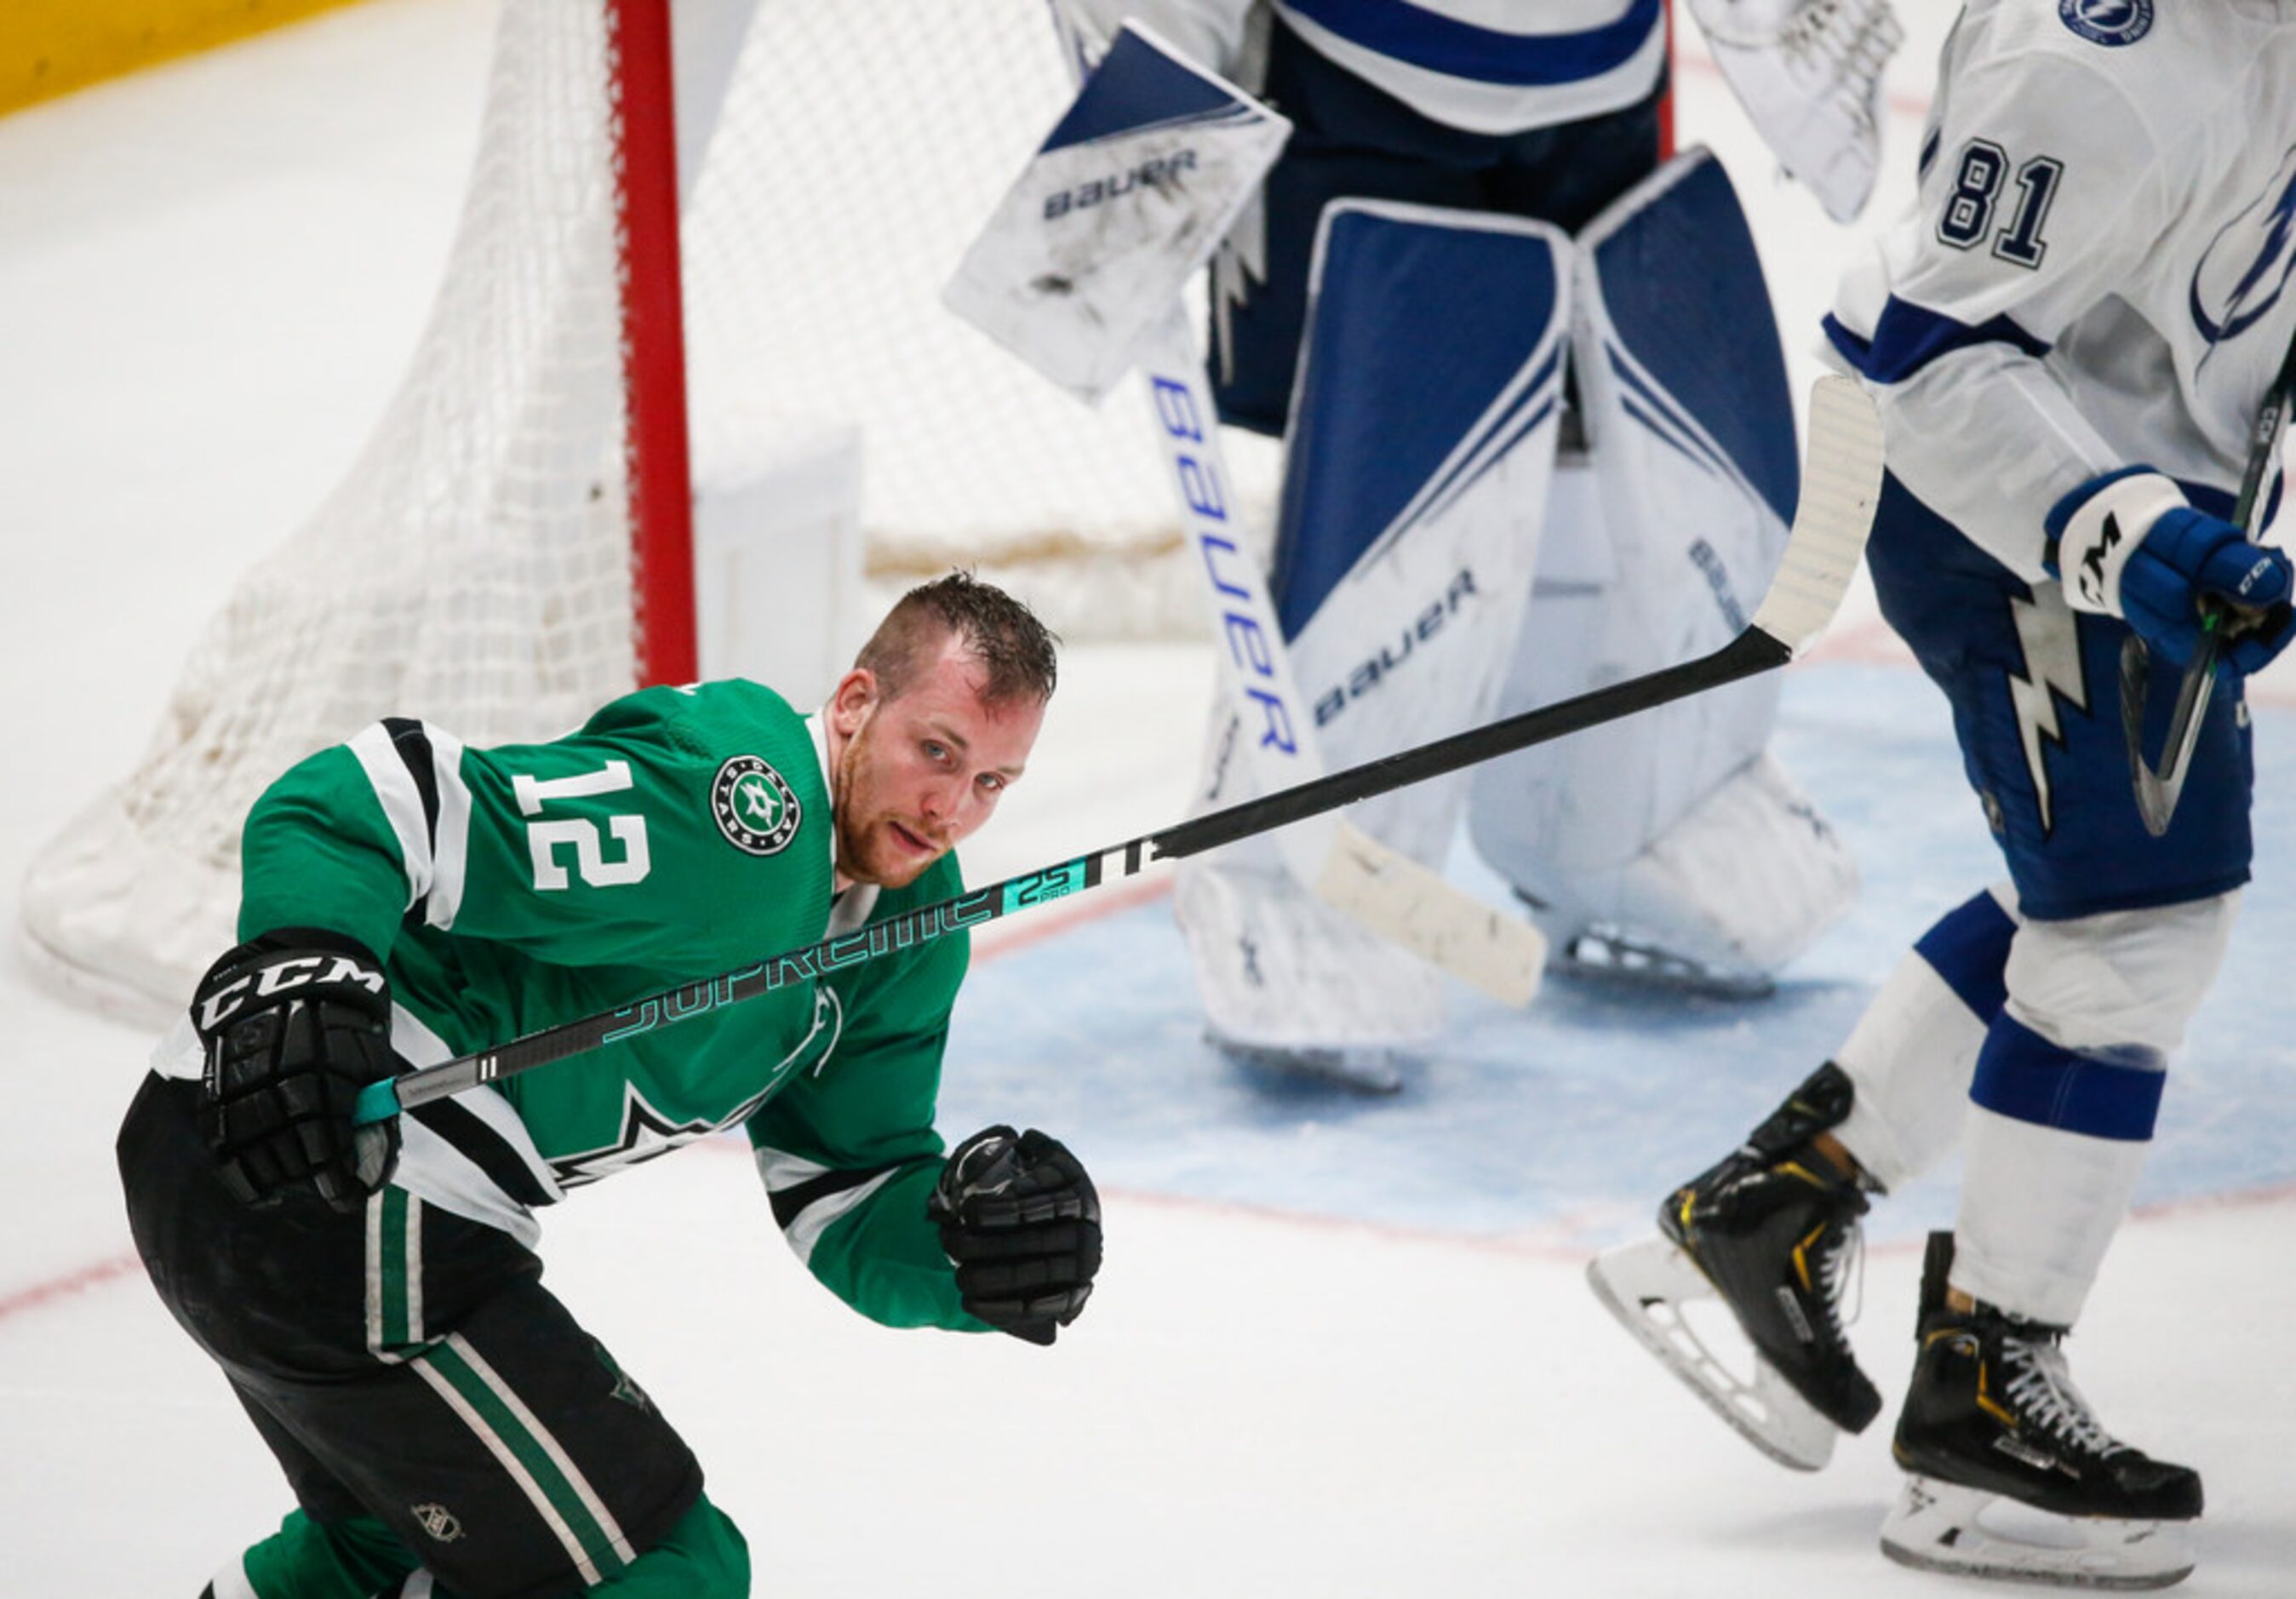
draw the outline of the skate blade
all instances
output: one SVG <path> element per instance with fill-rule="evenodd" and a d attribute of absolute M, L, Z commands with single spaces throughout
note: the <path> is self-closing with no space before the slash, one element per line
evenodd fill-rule
<path fill-rule="evenodd" d="M 1404 1067 L 1408 1058 L 1391 1050 L 1266 1046 L 1239 1043 L 1207 1034 L 1207 1040 L 1234 1065 L 1275 1078 L 1332 1087 L 1369 1096 L 1385 1096 L 1400 1093 L 1405 1082 Z"/>
<path fill-rule="evenodd" d="M 1587 1278 L 1595 1295 L 1640 1342 L 1727 1423 L 1762 1453 L 1791 1469 L 1813 1472 L 1827 1464 L 1841 1430 L 1802 1398 L 1765 1358 L 1747 1347 L 1754 1374 L 1749 1382 L 1718 1359 L 1679 1308 L 1689 1300 L 1719 1299 L 1712 1284 L 1681 1250 L 1662 1237 L 1610 1250 L 1588 1263 Z"/>
<path fill-rule="evenodd" d="M 1766 999 L 1775 992 L 1775 980 L 1766 973 L 1715 967 L 1624 936 L 1593 931 L 1568 940 L 1555 964 L 1556 969 L 1573 979 L 1620 989 L 1741 1003 Z"/>
<path fill-rule="evenodd" d="M 1909 1567 L 1942 1573 L 2030 1584 L 2117 1591 L 2167 1588 L 2191 1574 L 2196 1562 L 2190 1522 L 2065 1516 L 2038 1511 L 1988 1492 L 1909 1473 L 1900 1497 L 1881 1531 L 1881 1548 L 1890 1559 Z M 2009 1531 L 1980 1525 L 1980 1514 L 1995 1503 L 2011 1508 L 2046 1541 L 2027 1541 Z"/>

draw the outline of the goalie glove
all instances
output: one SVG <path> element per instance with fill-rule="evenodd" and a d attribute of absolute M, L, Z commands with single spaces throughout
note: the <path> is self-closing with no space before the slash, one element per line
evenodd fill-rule
<path fill-rule="evenodd" d="M 2133 466 L 2091 480 L 2061 498 L 2046 515 L 2045 564 L 2062 583 L 2067 601 L 2073 610 L 2120 618 L 2157 653 L 2177 666 L 2191 660 L 2202 637 L 2204 603 L 2225 612 L 2221 669 L 2235 676 L 2252 674 L 2272 660 L 2291 640 L 2292 595 L 2296 576 L 2285 554 L 2250 542 L 2236 526 L 2191 507 L 2172 480 L 2145 466 Z"/>
<path fill-rule="evenodd" d="M 315 929 L 288 929 L 268 934 L 228 951 L 205 973 L 195 993 L 190 1013 L 204 1051 L 201 1129 L 226 1186 L 244 1203 L 266 1206 L 293 1193 L 315 1194 L 337 1212 L 355 1213 L 395 1169 L 399 1146 L 398 1118 L 354 1128 L 351 1114 L 361 1086 L 405 1069 L 390 1048 L 390 1007 L 387 980 L 380 962 L 358 942 Z"/>
<path fill-rule="evenodd" d="M 977 1132 L 952 1152 L 926 1210 L 938 1226 L 943 1249 L 954 1265 L 964 1310 L 996 1328 L 1037 1344 L 1047 1345 L 1082 1312 L 1102 1259 L 1100 1208 L 1095 1186 L 1074 1155 L 1058 1141 L 1035 1129 L 1018 1135 L 1007 1125 Z"/>
<path fill-rule="evenodd" d="M 1689 0 L 1689 9 L 1705 35 L 1716 66 L 1754 127 L 1786 172 L 1809 187 L 1834 222 L 1848 223 L 1860 212 L 1874 186 L 1879 160 L 1881 80 L 1889 59 L 1903 43 L 1904 32 L 1887 0 Z"/>

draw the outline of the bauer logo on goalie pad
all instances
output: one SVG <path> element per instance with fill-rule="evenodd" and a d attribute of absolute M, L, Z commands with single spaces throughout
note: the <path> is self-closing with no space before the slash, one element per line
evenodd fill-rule
<path fill-rule="evenodd" d="M 755 856 L 771 856 L 784 849 L 797 834 L 803 811 L 794 790 L 771 765 L 757 756 L 744 755 L 728 758 L 718 770 L 712 785 L 711 807 L 721 833 L 737 849 Z"/>
<path fill-rule="evenodd" d="M 1075 211 L 1082 211 L 1131 193 L 1135 188 L 1153 188 L 1179 183 L 1179 174 L 1195 169 L 1197 163 L 1196 151 L 1185 147 L 1166 156 L 1150 159 L 1113 177 L 1093 179 L 1051 194 L 1045 200 L 1043 215 L 1046 221 L 1056 220 Z"/>
<path fill-rule="evenodd" d="M 1702 571 L 1713 595 L 1724 622 L 1734 635 L 1748 626 L 1746 615 L 1731 580 L 1724 560 L 1709 541 L 1702 537 L 1693 540 L 1687 551 L 1688 559 Z"/>
<path fill-rule="evenodd" d="M 1314 702 L 1314 720 L 1319 728 L 1329 724 L 1347 709 L 1350 702 L 1374 693 L 1413 656 L 1414 645 L 1431 642 L 1468 599 L 1479 596 L 1472 567 L 1463 567 L 1452 578 L 1443 594 L 1423 609 L 1413 622 L 1400 630 L 1397 644 L 1382 643 L 1376 652 L 1361 660 L 1349 673 L 1344 683 L 1326 689 Z"/>

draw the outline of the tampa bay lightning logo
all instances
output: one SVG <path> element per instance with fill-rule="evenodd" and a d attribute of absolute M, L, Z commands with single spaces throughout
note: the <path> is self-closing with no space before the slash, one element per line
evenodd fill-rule
<path fill-rule="evenodd" d="M 2135 44 L 2148 33 L 2153 21 L 2153 0 L 2059 0 L 2058 12 L 2062 23 L 2072 32 L 2102 46 L 2115 47 Z"/>
<path fill-rule="evenodd" d="M 2224 226 L 2203 250 L 2189 290 L 2189 308 L 2195 328 L 2212 346 L 2234 338 L 2274 311 L 2296 268 L 2296 149 L 2290 150 L 2261 194 Z"/>

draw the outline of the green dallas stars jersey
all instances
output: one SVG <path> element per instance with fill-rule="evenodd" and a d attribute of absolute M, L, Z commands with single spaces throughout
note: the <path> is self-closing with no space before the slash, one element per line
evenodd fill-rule
<path fill-rule="evenodd" d="M 391 980 L 398 1052 L 419 1066 L 463 1054 L 961 892 L 953 855 L 903 890 L 850 890 L 832 906 L 832 820 L 819 729 L 766 687 L 735 680 L 639 692 L 605 706 L 577 733 L 547 743 L 466 750 L 443 730 L 412 721 L 384 721 L 293 767 L 257 802 L 244 831 L 241 937 L 304 925 L 349 934 L 383 955 Z M 890 1324 L 981 1328 L 959 1308 L 952 1272 L 924 1211 L 944 1147 L 931 1126 L 948 1014 L 969 958 L 962 932 L 466 1093 L 406 1115 L 396 1185 L 443 1208 L 534 1239 L 533 1206 L 723 1127 L 744 1122 L 785 1235 L 818 1278 L 862 1313 Z"/>

